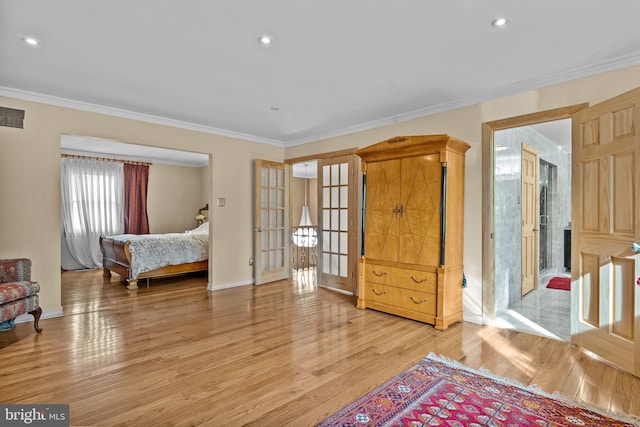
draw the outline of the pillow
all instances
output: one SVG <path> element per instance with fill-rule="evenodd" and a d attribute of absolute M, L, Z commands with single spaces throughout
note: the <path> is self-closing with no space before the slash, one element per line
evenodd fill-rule
<path fill-rule="evenodd" d="M 209 232 L 209 223 L 207 222 L 205 222 L 199 226 L 195 229 L 191 230 L 191 233 L 197 233 L 208 234 Z"/>

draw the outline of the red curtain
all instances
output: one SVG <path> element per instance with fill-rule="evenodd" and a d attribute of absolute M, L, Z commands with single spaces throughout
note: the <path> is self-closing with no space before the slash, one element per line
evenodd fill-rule
<path fill-rule="evenodd" d="M 147 213 L 147 195 L 149 166 L 142 164 L 134 164 L 124 163 L 124 209 L 125 233 L 130 234 L 149 234 L 149 229 Z"/>

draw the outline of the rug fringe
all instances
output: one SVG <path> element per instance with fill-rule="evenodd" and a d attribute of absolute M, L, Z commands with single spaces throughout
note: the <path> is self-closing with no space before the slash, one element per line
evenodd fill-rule
<path fill-rule="evenodd" d="M 460 369 L 473 374 L 480 374 L 497 382 L 512 386 L 541 395 L 548 398 L 558 400 L 569 406 L 575 406 L 597 413 L 601 415 L 614 417 L 634 425 L 640 426 L 640 417 L 608 411 L 585 403 L 573 400 L 556 391 L 552 393 L 548 393 L 541 389 L 538 385 L 534 384 L 527 386 L 516 380 L 495 375 L 487 368 L 473 369 L 461 363 L 460 361 L 430 352 L 425 358 L 448 365 L 455 368 Z"/>

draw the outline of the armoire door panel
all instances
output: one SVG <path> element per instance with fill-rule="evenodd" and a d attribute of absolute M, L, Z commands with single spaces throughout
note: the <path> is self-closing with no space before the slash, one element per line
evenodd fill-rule
<path fill-rule="evenodd" d="M 373 190 L 367 194 L 367 214 L 365 218 L 365 226 L 368 231 L 365 243 L 365 252 L 371 259 L 386 259 L 397 261 L 398 253 L 399 233 L 398 229 L 399 215 L 397 214 L 399 195 L 400 160 L 375 163 L 369 165 L 367 172 L 367 186 Z"/>
<path fill-rule="evenodd" d="M 412 157 L 403 159 L 401 164 L 402 178 L 400 200 L 401 211 L 399 225 L 400 242 L 399 247 L 399 262 L 424 265 L 437 266 L 440 252 L 440 215 L 441 193 L 441 173 L 442 167 L 437 154 Z"/>

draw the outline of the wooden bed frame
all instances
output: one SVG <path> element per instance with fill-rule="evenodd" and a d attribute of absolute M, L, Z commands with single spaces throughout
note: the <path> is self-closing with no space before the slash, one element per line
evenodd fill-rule
<path fill-rule="evenodd" d="M 107 236 L 100 236 L 100 246 L 103 257 L 103 277 L 111 277 L 111 270 L 126 278 L 128 289 L 133 290 L 138 289 L 137 283 L 139 279 L 171 276 L 186 273 L 205 271 L 208 270 L 208 260 L 183 264 L 166 266 L 154 270 L 141 273 L 136 277 L 132 277 L 131 270 L 131 256 L 129 248 L 130 241 L 122 242 L 116 241 Z"/>

